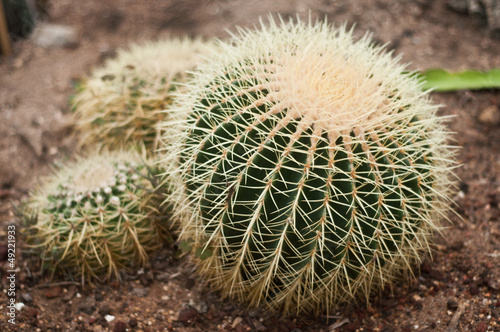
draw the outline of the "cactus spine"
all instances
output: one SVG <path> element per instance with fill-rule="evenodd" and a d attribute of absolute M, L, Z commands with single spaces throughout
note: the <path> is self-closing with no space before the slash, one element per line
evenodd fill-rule
<path fill-rule="evenodd" d="M 161 215 L 167 212 L 159 210 L 161 199 L 154 186 L 147 166 L 141 162 L 137 155 L 129 152 L 113 152 L 99 155 L 93 154 L 74 163 L 65 166 L 58 172 L 48 178 L 32 196 L 25 211 L 27 216 L 34 215 L 34 223 L 28 226 L 29 233 L 28 242 L 40 252 L 43 265 L 54 272 L 60 268 L 86 281 L 91 281 L 97 278 L 120 279 L 120 271 L 129 268 L 144 266 L 147 262 L 150 254 L 161 247 L 163 242 L 168 236 L 165 220 Z"/>
<path fill-rule="evenodd" d="M 285 311 L 330 311 L 338 304 L 362 297 L 367 299 L 374 290 L 379 290 L 409 269 L 428 249 L 429 236 L 441 225 L 452 185 L 449 172 L 453 165 L 453 154 L 446 144 L 447 134 L 441 118 L 436 116 L 437 106 L 433 106 L 415 78 L 404 74 L 405 67 L 380 47 L 373 46 L 368 35 L 354 43 L 351 30 L 333 28 L 326 23 L 276 23 L 271 19 L 269 26 L 257 31 L 243 30 L 231 42 L 220 45 L 221 50 L 196 72 L 186 94 L 171 112 L 182 125 L 172 128 L 172 122 L 165 122 L 169 138 L 179 134 L 179 140 L 171 148 L 179 159 L 180 168 L 167 171 L 167 178 L 187 183 L 176 193 L 178 212 L 176 218 L 183 228 L 182 237 L 192 245 L 199 272 L 217 289 L 227 296 L 235 297 L 252 305 L 264 304 Z M 165 159 L 169 164 L 174 156 L 168 155 Z"/>

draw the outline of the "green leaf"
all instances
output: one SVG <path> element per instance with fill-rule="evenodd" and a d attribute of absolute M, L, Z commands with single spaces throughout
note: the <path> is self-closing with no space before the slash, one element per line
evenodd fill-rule
<path fill-rule="evenodd" d="M 449 91 L 464 90 L 491 89 L 500 88 L 500 69 L 494 69 L 484 72 L 482 71 L 468 70 L 460 72 L 451 72 L 440 69 L 432 69 L 423 72 L 417 75 L 425 82 L 422 88 L 426 90 L 431 89 L 435 91 Z"/>

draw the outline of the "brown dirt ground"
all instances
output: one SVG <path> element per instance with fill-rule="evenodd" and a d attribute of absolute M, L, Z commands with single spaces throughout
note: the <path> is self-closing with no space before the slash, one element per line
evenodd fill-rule
<path fill-rule="evenodd" d="M 207 290 L 187 264 L 173 257 L 175 248 L 166 248 L 152 260 L 151 266 L 123 282 L 84 287 L 39 276 L 37 265 L 23 244 L 20 219 L 14 214 L 14 205 L 25 199 L 40 177 L 49 173 L 51 164 L 70 158 L 75 151 L 68 99 L 76 82 L 107 57 L 112 56 L 115 49 L 131 42 L 166 36 L 184 35 L 226 38 L 236 25 L 252 26 L 269 13 L 279 13 L 284 17 L 328 17 L 329 22 L 356 24 L 356 34 L 371 31 L 378 42 L 385 43 L 414 70 L 438 67 L 453 70 L 469 68 L 486 69 L 500 66 L 500 42 L 491 38 L 479 22 L 448 10 L 444 0 L 362 0 L 358 1 L 298 0 L 221 0 L 88 1 L 50 0 L 49 16 L 42 20 L 73 26 L 79 30 L 80 42 L 76 48 L 47 50 L 35 46 L 29 39 L 15 42 L 13 56 L 0 58 L 0 245 L 1 256 L 0 330 L 39 331 L 372 331 L 447 331 L 449 324 L 452 331 L 500 331 L 500 125 L 479 119 L 479 115 L 490 106 L 498 113 L 499 92 L 495 90 L 478 92 L 432 93 L 435 101 L 443 105 L 441 114 L 454 115 L 448 123 L 459 149 L 458 160 L 462 165 L 457 171 L 461 183 L 450 227 L 437 237 L 432 260 L 426 260 L 416 270 L 416 280 L 403 281 L 373 298 L 369 306 L 352 304 L 322 317 L 283 317 L 258 308 L 250 310 Z M 16 315 L 17 325 L 7 323 L 7 263 L 4 256 L 7 228 L 10 223 L 17 226 L 16 278 L 17 300 L 27 305 Z M 116 316 L 110 323 L 105 318 L 107 314 Z"/>

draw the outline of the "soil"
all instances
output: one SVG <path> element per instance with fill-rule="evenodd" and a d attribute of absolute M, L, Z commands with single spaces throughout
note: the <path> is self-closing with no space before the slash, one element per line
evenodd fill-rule
<path fill-rule="evenodd" d="M 257 308 L 249 309 L 210 291 L 185 261 L 177 258 L 175 246 L 167 246 L 155 257 L 147 268 L 125 277 L 123 283 L 84 285 L 40 274 L 40 267 L 24 244 L 21 219 L 16 216 L 15 208 L 50 170 L 52 165 L 68 159 L 76 153 L 69 99 L 76 82 L 129 42 L 181 35 L 227 38 L 236 25 L 250 27 L 258 23 L 258 17 L 278 12 L 282 17 L 325 18 L 336 25 L 356 23 L 356 36 L 370 30 L 376 42 L 384 44 L 413 69 L 441 68 L 459 70 L 467 68 L 484 69 L 500 67 L 500 42 L 490 36 L 480 22 L 449 10 L 444 0 L 371 0 L 349 1 L 307 0 L 222 0 L 88 1 L 52 0 L 41 20 L 75 27 L 79 34 L 79 44 L 71 48 L 45 49 L 38 47 L 30 39 L 15 41 L 13 55 L 0 58 L 0 286 L 0 330 L 31 331 L 367 331 L 500 331 L 500 132 L 498 103 L 500 94 L 497 90 L 432 93 L 434 101 L 442 105 L 440 113 L 450 116 L 449 129 L 456 133 L 453 143 L 459 146 L 457 157 L 461 166 L 456 171 L 460 184 L 454 206 L 450 208 L 451 224 L 436 238 L 432 256 L 415 268 L 415 279 L 404 280 L 371 299 L 370 303 L 353 303 L 325 316 L 286 317 Z M 8 323 L 9 263 L 6 259 L 7 225 L 15 225 L 17 245 L 15 267 L 16 300 L 26 305 L 16 314 L 16 325 Z"/>

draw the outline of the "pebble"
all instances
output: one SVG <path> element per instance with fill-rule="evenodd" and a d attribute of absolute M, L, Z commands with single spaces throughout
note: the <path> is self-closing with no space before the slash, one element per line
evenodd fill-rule
<path fill-rule="evenodd" d="M 436 280 L 441 281 L 445 278 L 444 274 L 437 270 L 431 270 L 429 274 L 430 277 Z"/>
<path fill-rule="evenodd" d="M 114 320 L 115 318 L 115 316 L 111 315 L 105 315 L 105 317 L 104 317 L 107 322 L 110 322 Z"/>
<path fill-rule="evenodd" d="M 199 315 L 198 311 L 194 308 L 190 306 L 188 306 L 188 307 L 179 312 L 178 318 L 177 319 L 179 322 L 186 323 L 195 319 Z"/>
<path fill-rule="evenodd" d="M 136 318 L 134 317 L 132 318 L 130 318 L 128 322 L 128 325 L 133 328 L 137 326 L 138 324 L 138 322 Z"/>
<path fill-rule="evenodd" d="M 474 295 L 478 295 L 480 291 L 479 290 L 478 286 L 477 286 L 474 284 L 472 284 L 469 289 L 470 294 L 474 296 Z"/>
<path fill-rule="evenodd" d="M 237 317 L 233 320 L 232 325 L 233 330 L 235 328 L 237 328 L 235 327 L 243 321 L 243 318 L 241 317 Z"/>
<path fill-rule="evenodd" d="M 91 315 L 95 310 L 95 300 L 91 298 L 88 298 L 84 300 L 78 305 L 78 310 L 86 314 Z"/>
<path fill-rule="evenodd" d="M 103 301 L 103 297 L 101 293 L 100 292 L 96 292 L 94 295 L 95 300 L 99 302 L 102 302 Z"/>
<path fill-rule="evenodd" d="M 486 332 L 488 329 L 488 324 L 484 322 L 480 322 L 475 331 L 478 332 Z"/>
<path fill-rule="evenodd" d="M 133 289 L 130 294 L 133 295 L 140 297 L 146 297 L 148 295 L 149 291 L 149 289 L 147 288 L 141 287 L 137 287 Z"/>
<path fill-rule="evenodd" d="M 208 311 L 208 307 L 205 301 L 202 301 L 196 302 L 192 299 L 189 300 L 189 305 L 195 308 L 198 312 L 199 313 L 205 313 Z"/>
<path fill-rule="evenodd" d="M 28 292 L 24 293 L 22 293 L 21 296 L 24 301 L 24 302 L 28 303 L 32 302 L 33 299 L 30 293 Z"/>
<path fill-rule="evenodd" d="M 500 113 L 496 105 L 490 105 L 481 111 L 478 117 L 479 122 L 482 124 L 487 125 L 492 125 L 490 126 L 496 125 L 500 123 Z"/>
<path fill-rule="evenodd" d="M 75 295 L 76 291 L 76 287 L 73 286 L 69 288 L 62 297 L 62 300 L 66 302 L 70 301 Z"/>
<path fill-rule="evenodd" d="M 499 285 L 498 281 L 491 279 L 489 279 L 486 284 L 488 287 L 489 288 L 496 291 L 499 290 Z"/>
<path fill-rule="evenodd" d="M 458 309 L 458 303 L 454 300 L 451 299 L 447 301 L 447 309 L 450 310 L 454 310 Z"/>
<path fill-rule="evenodd" d="M 262 323 L 255 319 L 252 319 L 252 323 L 256 330 L 259 331 L 266 331 L 267 329 Z"/>
<path fill-rule="evenodd" d="M 454 241 L 450 246 L 449 244 L 449 249 L 456 251 L 458 251 L 464 248 L 464 242 L 460 240 L 456 240 L 458 241 Z"/>
<path fill-rule="evenodd" d="M 78 46 L 78 36 L 76 31 L 73 27 L 55 24 L 40 23 L 35 30 L 32 37 L 33 42 L 38 46 L 45 48 L 70 48 Z"/>
<path fill-rule="evenodd" d="M 430 273 L 432 271 L 431 266 L 431 262 L 430 264 L 429 260 L 424 260 L 422 263 L 420 268 L 421 268 L 422 273 Z"/>
<path fill-rule="evenodd" d="M 113 331 L 114 332 L 123 332 L 127 331 L 127 324 L 124 322 L 120 320 L 119 320 L 114 324 Z"/>
<path fill-rule="evenodd" d="M 38 314 L 39 314 L 37 309 L 32 307 L 27 307 L 26 315 L 30 317 L 37 318 L 38 318 Z"/>
<path fill-rule="evenodd" d="M 52 287 L 48 289 L 45 293 L 45 296 L 50 299 L 53 298 L 54 298 L 60 295 L 62 291 L 62 288 L 58 286 L 54 287 Z"/>
<path fill-rule="evenodd" d="M 107 305 L 103 305 L 99 310 L 99 314 L 100 314 L 104 316 L 111 314 L 112 312 L 111 308 Z"/>

